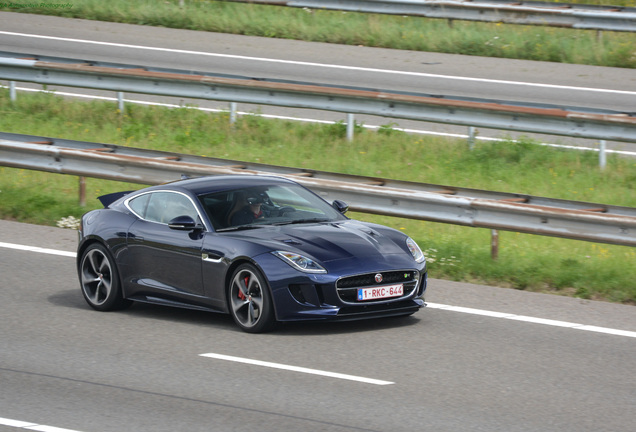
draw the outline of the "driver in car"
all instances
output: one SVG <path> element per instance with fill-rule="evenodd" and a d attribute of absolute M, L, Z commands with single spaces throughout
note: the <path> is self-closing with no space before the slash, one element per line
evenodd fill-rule
<path fill-rule="evenodd" d="M 240 225 L 251 224 L 256 220 L 265 217 L 265 215 L 261 207 L 264 202 L 265 202 L 263 197 L 259 195 L 251 195 L 246 198 L 246 205 L 232 215 L 231 220 L 231 225 L 237 226 Z"/>

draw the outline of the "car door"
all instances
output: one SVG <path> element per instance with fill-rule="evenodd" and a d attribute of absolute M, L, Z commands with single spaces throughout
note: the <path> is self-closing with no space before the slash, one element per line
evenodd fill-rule
<path fill-rule="evenodd" d="M 167 224 L 177 216 L 189 216 L 200 223 L 201 219 L 194 204 L 186 194 L 173 191 L 156 191 L 135 197 L 126 204 L 140 218 L 129 229 L 128 238 L 127 279 L 134 293 L 146 295 L 158 294 L 174 298 L 184 298 L 192 296 L 200 296 L 204 294 L 202 279 L 202 248 L 205 229 L 187 231 L 173 229 Z"/>

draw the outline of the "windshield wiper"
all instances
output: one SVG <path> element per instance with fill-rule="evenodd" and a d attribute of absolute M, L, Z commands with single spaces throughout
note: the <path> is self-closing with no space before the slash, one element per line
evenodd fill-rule
<path fill-rule="evenodd" d="M 322 218 L 309 218 L 305 219 L 300 219 L 288 221 L 280 222 L 273 224 L 278 226 L 281 225 L 298 224 L 307 223 L 328 222 L 330 221 L 330 219 Z"/>
<path fill-rule="evenodd" d="M 246 230 L 260 228 L 267 226 L 268 225 L 258 224 L 247 224 L 245 225 L 241 225 L 224 228 L 218 229 L 217 228 L 216 232 L 224 232 L 231 231 Z"/>

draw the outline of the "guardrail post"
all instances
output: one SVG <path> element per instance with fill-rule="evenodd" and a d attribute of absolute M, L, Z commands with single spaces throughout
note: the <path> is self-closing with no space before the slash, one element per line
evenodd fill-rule
<path fill-rule="evenodd" d="M 124 93 L 122 92 L 117 92 L 118 106 L 120 113 L 121 114 L 123 115 L 124 111 Z"/>
<path fill-rule="evenodd" d="M 80 175 L 79 180 L 79 204 L 81 207 L 85 207 L 86 203 L 86 186 L 85 177 Z"/>
<path fill-rule="evenodd" d="M 475 127 L 471 126 L 470 126 L 468 130 L 468 139 L 469 149 L 472 150 L 474 149 L 475 141 Z"/>
<path fill-rule="evenodd" d="M 491 256 L 492 260 L 497 260 L 499 255 L 499 235 L 498 230 L 493 229 L 492 231 L 491 229 Z"/>
<path fill-rule="evenodd" d="M 10 95 L 10 99 L 12 102 L 16 101 L 17 97 L 16 90 L 16 85 L 15 81 L 10 81 L 9 84 Z"/>
<path fill-rule="evenodd" d="M 237 117 L 237 103 L 235 102 L 230 102 L 230 123 L 231 125 L 235 124 Z"/>
<path fill-rule="evenodd" d="M 348 113 L 347 116 L 347 126 L 346 133 L 347 139 L 348 141 L 352 141 L 354 136 L 354 129 L 355 125 L 354 114 Z"/>
<path fill-rule="evenodd" d="M 601 169 L 605 169 L 606 165 L 606 141 L 604 140 L 600 140 L 599 143 L 600 147 L 599 152 L 599 165 Z"/>

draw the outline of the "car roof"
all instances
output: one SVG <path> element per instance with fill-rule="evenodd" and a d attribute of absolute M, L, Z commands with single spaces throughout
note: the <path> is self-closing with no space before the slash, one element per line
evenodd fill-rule
<path fill-rule="evenodd" d="M 163 189 L 186 190 L 196 195 L 198 195 L 246 187 L 257 186 L 281 184 L 296 184 L 295 182 L 281 177 L 264 175 L 226 175 L 224 176 L 211 176 L 181 180 L 166 184 L 153 187 L 151 189 Z"/>

